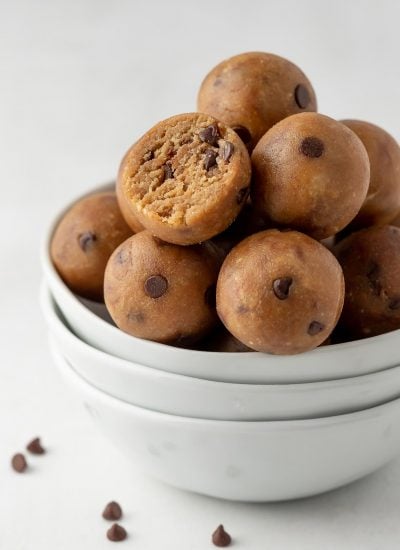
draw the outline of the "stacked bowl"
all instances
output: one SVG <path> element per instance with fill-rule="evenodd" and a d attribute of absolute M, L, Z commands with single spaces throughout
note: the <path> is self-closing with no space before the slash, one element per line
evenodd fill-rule
<path fill-rule="evenodd" d="M 229 353 L 188 350 L 139 339 L 122 332 L 112 322 L 104 306 L 77 297 L 64 284 L 51 262 L 49 251 L 51 239 L 62 212 L 50 228 L 42 250 L 44 281 L 41 292 L 41 305 L 49 330 L 50 347 L 57 366 L 100 428 L 129 458 L 134 466 L 167 483 L 185 489 L 221 498 L 248 501 L 271 501 L 304 497 L 339 487 L 374 471 L 396 456 L 400 450 L 400 330 L 359 341 L 320 347 L 310 352 L 294 356 L 274 356 L 255 352 Z"/>

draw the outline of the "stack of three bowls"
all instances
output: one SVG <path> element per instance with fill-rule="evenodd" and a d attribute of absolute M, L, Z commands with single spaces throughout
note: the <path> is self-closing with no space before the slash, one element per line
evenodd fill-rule
<path fill-rule="evenodd" d="M 108 317 L 104 307 L 79 299 L 66 286 L 52 265 L 48 250 L 55 225 L 50 230 L 42 252 L 42 261 L 45 279 L 41 295 L 41 304 L 49 329 L 51 348 L 56 364 L 99 426 L 131 459 L 134 466 L 174 486 L 222 498 L 250 501 L 270 501 L 308 496 L 341 486 L 374 471 L 392 459 L 400 450 L 400 331 L 350 343 L 324 346 L 298 356 L 274 356 L 258 353 L 220 353 L 183 349 L 135 338 L 119 330 Z"/>

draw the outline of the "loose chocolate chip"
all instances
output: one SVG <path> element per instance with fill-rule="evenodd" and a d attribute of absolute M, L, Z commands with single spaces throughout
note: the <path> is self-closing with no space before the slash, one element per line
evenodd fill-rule
<path fill-rule="evenodd" d="M 161 297 L 167 291 L 168 287 L 168 282 L 166 278 L 161 275 L 153 275 L 148 278 L 145 282 L 144 289 L 145 287 L 145 293 L 150 297 L 155 299 Z"/>
<path fill-rule="evenodd" d="M 294 93 L 295 100 L 297 104 L 301 109 L 305 109 L 309 104 L 310 100 L 310 96 L 308 91 L 306 87 L 304 85 L 300 84 L 296 86 Z"/>
<path fill-rule="evenodd" d="M 205 154 L 204 161 L 204 167 L 207 171 L 209 170 L 217 164 L 217 154 L 214 150 L 210 149 L 208 149 Z"/>
<path fill-rule="evenodd" d="M 245 188 L 240 189 L 236 196 L 236 201 L 239 205 L 244 201 L 247 196 L 249 191 L 249 187 L 245 187 Z"/>
<path fill-rule="evenodd" d="M 153 159 L 154 157 L 154 152 L 150 150 L 146 152 L 143 157 L 144 161 L 146 162 Z"/>
<path fill-rule="evenodd" d="M 107 532 L 107 537 L 110 541 L 115 542 L 119 542 L 125 540 L 127 536 L 127 533 L 125 529 L 120 525 L 116 523 L 114 523 Z"/>
<path fill-rule="evenodd" d="M 246 146 L 247 145 L 251 142 L 252 137 L 251 134 L 248 129 L 242 126 L 236 126 L 232 128 L 237 134 Z"/>
<path fill-rule="evenodd" d="M 216 123 L 213 124 L 199 131 L 199 136 L 200 140 L 214 146 L 217 145 L 220 136 L 218 127 Z"/>
<path fill-rule="evenodd" d="M 308 334 L 312 336 L 313 336 L 321 332 L 325 328 L 323 324 L 317 321 L 312 321 L 309 325 L 308 330 Z"/>
<path fill-rule="evenodd" d="M 302 140 L 300 147 L 300 152 L 304 155 L 311 158 L 319 158 L 323 154 L 324 150 L 324 144 L 319 138 L 311 136 L 306 138 Z"/>
<path fill-rule="evenodd" d="M 278 299 L 283 300 L 287 299 L 289 295 L 289 291 L 293 281 L 294 280 L 290 277 L 286 277 L 284 278 L 280 278 L 273 281 L 273 290 L 275 295 Z"/>
<path fill-rule="evenodd" d="M 89 231 L 79 235 L 78 238 L 80 248 L 85 252 L 90 248 L 97 239 L 96 235 Z"/>
<path fill-rule="evenodd" d="M 231 157 L 234 151 L 234 146 L 231 142 L 227 141 L 223 141 L 220 146 L 219 149 L 219 155 L 223 160 L 227 162 Z"/>
<path fill-rule="evenodd" d="M 394 310 L 396 310 L 400 308 L 400 298 L 393 298 L 389 303 L 389 309 Z"/>
<path fill-rule="evenodd" d="M 215 546 L 220 547 L 226 547 L 230 545 L 231 541 L 231 537 L 224 529 L 223 525 L 219 525 L 212 535 L 212 541 Z"/>
<path fill-rule="evenodd" d="M 26 447 L 29 452 L 33 454 L 40 455 L 45 453 L 45 449 L 42 447 L 41 443 L 40 438 L 34 438 Z"/>
<path fill-rule="evenodd" d="M 112 521 L 116 521 L 122 518 L 122 511 L 121 507 L 117 502 L 113 501 L 110 501 L 106 506 L 103 511 L 102 516 L 104 519 Z"/>
<path fill-rule="evenodd" d="M 25 458 L 23 454 L 20 453 L 16 453 L 12 458 L 11 463 L 12 467 L 15 471 L 19 473 L 23 473 L 27 468 L 27 463 Z"/>
<path fill-rule="evenodd" d="M 166 163 L 163 168 L 164 168 L 164 181 L 168 179 L 170 179 L 174 178 L 174 172 L 172 167 L 170 163 Z"/>
<path fill-rule="evenodd" d="M 205 303 L 211 308 L 215 308 L 216 304 L 216 286 L 217 285 L 213 284 L 206 289 L 205 294 Z"/>

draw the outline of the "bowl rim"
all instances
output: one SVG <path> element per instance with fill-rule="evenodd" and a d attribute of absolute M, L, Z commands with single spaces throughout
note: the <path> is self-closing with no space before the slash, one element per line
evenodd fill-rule
<path fill-rule="evenodd" d="M 137 344 L 144 347 L 150 354 L 152 350 L 163 350 L 167 352 L 179 353 L 183 359 L 186 355 L 188 360 L 195 354 L 210 359 L 217 357 L 221 359 L 231 359 L 247 361 L 252 357 L 263 356 L 266 361 L 271 360 L 275 362 L 281 358 L 294 358 L 309 355 L 320 356 L 322 361 L 325 356 L 336 351 L 358 349 L 379 341 L 383 346 L 394 338 L 400 336 L 400 329 L 395 330 L 379 335 L 347 342 L 318 347 L 300 354 L 286 355 L 276 355 L 254 351 L 248 352 L 224 352 L 186 349 L 136 337 L 125 332 L 104 320 L 87 308 L 67 286 L 58 273 L 51 259 L 50 252 L 51 241 L 55 230 L 63 215 L 78 201 L 85 197 L 101 191 L 113 190 L 114 181 L 110 181 L 93 188 L 70 200 L 66 206 L 53 217 L 41 241 L 40 252 L 41 265 L 46 277 L 50 278 L 61 292 L 80 309 L 81 313 L 88 321 L 92 325 L 104 328 L 113 333 L 118 332 L 123 337 L 131 340 L 132 345 Z"/>
<path fill-rule="evenodd" d="M 49 325 L 56 326 L 58 331 L 62 331 L 67 339 L 71 342 L 73 346 L 82 348 L 96 360 L 96 357 L 100 357 L 110 363 L 111 368 L 117 368 L 121 371 L 132 371 L 133 368 L 140 371 L 142 375 L 162 379 L 187 383 L 193 383 L 206 389 L 212 386 L 239 390 L 242 386 L 250 391 L 261 391 L 285 392 L 295 390 L 314 391 L 351 386 L 358 383 L 377 380 L 383 375 L 400 369 L 400 365 L 389 367 L 384 370 L 350 377 L 328 380 L 320 380 L 304 382 L 274 383 L 241 383 L 225 381 L 211 380 L 165 371 L 133 361 L 129 361 L 98 349 L 76 336 L 66 322 L 60 317 L 61 311 L 57 312 L 59 308 L 46 283 L 42 281 L 40 292 L 40 304 L 44 315 Z M 69 359 L 70 367 L 75 370 Z"/>
<path fill-rule="evenodd" d="M 307 419 L 247 421 L 218 420 L 195 418 L 168 414 L 143 408 L 126 402 L 108 394 L 96 388 L 77 373 L 67 359 L 63 357 L 51 335 L 49 335 L 49 344 L 53 359 L 56 363 L 58 370 L 62 372 L 63 377 L 68 378 L 73 385 L 79 387 L 79 392 L 89 392 L 95 400 L 99 400 L 108 407 L 116 408 L 126 413 L 134 411 L 136 416 L 152 421 L 160 421 L 178 424 L 189 424 L 194 427 L 210 429 L 214 428 L 234 431 L 238 429 L 246 432 L 272 430 L 281 430 L 290 431 L 294 430 L 315 429 L 343 424 L 362 422 L 369 419 L 385 415 L 389 411 L 400 407 L 400 398 L 394 399 L 376 406 L 349 413 L 324 417 L 319 417 Z"/>

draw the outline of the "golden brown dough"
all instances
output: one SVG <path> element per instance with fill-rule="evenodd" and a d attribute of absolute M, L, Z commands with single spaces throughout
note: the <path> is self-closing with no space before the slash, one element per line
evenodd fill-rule
<path fill-rule="evenodd" d="M 247 150 L 234 131 L 210 116 L 196 113 L 178 115 L 160 122 L 135 143 L 124 157 L 117 180 L 117 193 L 122 212 L 132 227 L 138 222 L 155 235 L 168 242 L 184 245 L 202 242 L 221 232 L 232 223 L 240 211 L 249 193 L 251 167 Z"/>
<path fill-rule="evenodd" d="M 221 62 L 206 76 L 201 86 L 198 97 L 198 111 L 210 114 L 236 130 L 238 134 L 251 151 L 261 137 L 275 124 L 290 115 L 306 111 L 317 111 L 317 105 L 315 93 L 308 79 L 298 67 L 286 59 L 269 53 L 259 52 L 250 52 L 235 56 Z"/>
<path fill-rule="evenodd" d="M 188 345 L 204 336 L 217 322 L 215 307 L 215 288 L 218 272 L 218 265 L 213 255 L 203 245 L 183 247 L 167 243 L 151 235 L 150 231 L 142 231 L 129 239 L 116 249 L 110 259 L 106 268 L 104 289 L 105 302 L 110 315 L 119 328 L 134 336 L 160 342 Z"/>
<path fill-rule="evenodd" d="M 344 284 L 342 271 L 336 259 L 322 244 L 299 232 L 289 231 L 268 230 L 254 234 L 237 245 L 228 255 L 220 272 L 217 285 L 217 311 L 226 328 L 245 345 L 257 351 L 279 354 L 291 354 L 300 353 L 317 347 L 329 336 L 336 324 L 342 309 L 344 293 Z"/>
<path fill-rule="evenodd" d="M 132 231 L 123 218 L 119 209 L 115 192 L 103 192 L 88 196 L 75 203 L 62 218 L 55 231 L 51 244 L 51 256 L 54 264 L 60 275 L 71 290 L 83 297 L 98 301 L 103 300 L 103 283 L 105 267 L 111 254 L 119 244 L 132 235 Z"/>
<path fill-rule="evenodd" d="M 344 308 L 340 323 L 343 329 L 354 338 L 362 338 L 376 335 L 400 328 L 400 228 L 386 225 L 381 227 L 373 227 L 354 233 L 339 243 L 336 249 L 337 257 L 343 269 L 346 288 Z"/>
<path fill-rule="evenodd" d="M 341 230 L 355 217 L 364 201 L 368 190 L 370 173 L 368 155 L 360 139 L 346 126 L 326 116 L 315 113 L 303 113 L 289 117 L 275 125 L 258 143 L 252 154 L 253 176 L 252 198 L 257 207 L 269 219 L 278 224 L 302 231 L 319 240 L 332 236 Z"/>
<path fill-rule="evenodd" d="M 360 139 L 365 147 L 370 161 L 370 182 L 367 196 L 358 214 L 351 224 L 352 229 L 359 229 L 373 225 L 383 225 L 392 221 L 400 209 L 400 147 L 394 138 L 382 128 L 368 122 L 356 120 L 343 120 L 342 123 L 352 130 Z"/>

